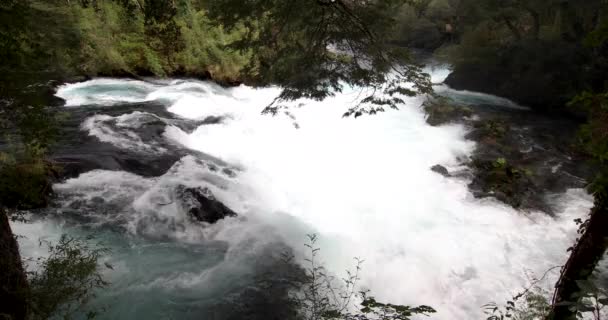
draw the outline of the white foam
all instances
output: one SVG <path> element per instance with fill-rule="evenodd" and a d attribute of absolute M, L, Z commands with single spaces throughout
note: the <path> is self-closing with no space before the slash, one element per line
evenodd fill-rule
<path fill-rule="evenodd" d="M 125 114 L 117 117 L 113 117 L 108 115 L 95 115 L 88 118 L 81 124 L 81 129 L 88 132 L 89 135 L 95 137 L 101 141 L 109 143 L 119 148 L 127 150 L 143 152 L 166 153 L 167 149 L 161 146 L 156 142 L 145 143 L 138 134 L 133 130 L 140 127 L 144 124 L 146 119 L 154 118 L 162 121 L 159 117 L 146 113 L 137 111 L 129 114 Z M 109 124 L 114 123 L 115 127 L 123 129 L 118 131 Z"/>
<path fill-rule="evenodd" d="M 588 211 L 591 201 L 583 192 L 572 192 L 562 198 L 568 205 L 557 221 L 540 213 L 524 214 L 491 200 L 475 200 L 467 190 L 466 181 L 449 180 L 439 176 L 429 170 L 433 164 L 457 165 L 456 156 L 470 153 L 475 146 L 463 138 L 465 131 L 461 126 L 431 127 L 425 124 L 423 114 L 419 111 L 420 98 L 412 99 L 399 111 L 358 119 L 341 119 L 341 115 L 354 98 L 347 94 L 321 102 L 310 102 L 300 110 L 292 110 L 300 129 L 293 127 L 291 118 L 259 116 L 259 111 L 267 100 L 234 101 L 231 107 L 226 107 L 233 121 L 199 128 L 190 135 L 182 133 L 176 139 L 190 148 L 208 153 L 246 169 L 239 178 L 242 184 L 253 186 L 257 193 L 246 198 L 255 199 L 255 206 L 267 211 L 288 214 L 309 227 L 308 231 L 320 233 L 325 252 L 324 258 L 332 270 L 342 270 L 352 265 L 352 256 L 365 258 L 363 281 L 379 298 L 399 303 L 428 304 L 438 307 L 440 319 L 464 319 L 482 316 L 480 306 L 492 301 L 502 302 L 528 282 L 524 272 L 529 269 L 538 274 L 555 265 L 562 263 L 575 226 L 571 219 Z M 306 240 L 302 235 L 286 232 L 281 235 L 294 247 Z M 179 108 L 169 109 L 185 117 L 191 116 L 188 107 L 181 103 Z M 197 117 L 204 116 L 204 109 L 197 109 Z M 193 97 L 191 111 L 197 105 Z"/>
<path fill-rule="evenodd" d="M 526 269 L 541 275 L 547 268 L 564 263 L 567 248 L 572 242 L 576 227 L 572 219 L 583 216 L 591 206 L 591 198 L 581 190 L 572 190 L 560 198 L 563 207 L 556 220 L 539 213 L 521 213 L 491 199 L 475 200 L 467 189 L 467 181 L 443 178 L 428 169 L 435 164 L 458 165 L 457 156 L 470 154 L 476 145 L 464 139 L 465 128 L 454 124 L 438 128 L 426 125 L 421 107 L 422 97 L 410 98 L 399 110 L 357 119 L 340 117 L 356 99 L 358 92 L 352 89 L 322 102 L 303 101 L 304 107 L 291 109 L 289 115 L 263 116 L 259 113 L 276 95 L 279 89 L 223 88 L 199 82 L 177 82 L 155 89 L 153 99 L 168 101 L 170 111 L 184 118 L 198 119 L 209 116 L 228 116 L 221 124 L 201 126 L 190 134 L 169 126 L 165 135 L 189 148 L 217 157 L 243 170 L 234 178 L 209 182 L 209 173 L 194 174 L 203 169 L 190 157 L 158 180 L 146 180 L 145 187 L 132 202 L 137 212 L 146 213 L 132 221 L 140 220 L 151 212 L 175 217 L 175 213 L 151 208 L 152 198 L 163 196 L 165 186 L 175 183 L 214 185 L 220 199 L 248 219 L 225 222 L 211 228 L 212 238 L 228 241 L 235 255 L 247 250 L 236 250 L 247 244 L 264 243 L 279 238 L 295 248 L 303 248 L 306 231 L 320 234 L 323 258 L 331 270 L 338 272 L 352 266 L 354 255 L 365 259 L 362 284 L 370 289 L 378 298 L 396 303 L 433 305 L 439 312 L 437 319 L 469 319 L 481 317 L 481 306 L 491 301 L 502 302 L 527 283 Z M 440 79 L 445 73 L 439 69 L 433 79 Z"/>
<path fill-rule="evenodd" d="M 66 106 L 71 107 L 90 104 L 105 105 L 111 106 L 118 103 L 131 102 L 140 102 L 147 101 L 147 95 L 155 90 L 158 86 L 144 81 L 130 80 L 104 79 L 103 78 L 72 84 L 65 84 L 58 87 L 56 95 L 66 101 Z"/>

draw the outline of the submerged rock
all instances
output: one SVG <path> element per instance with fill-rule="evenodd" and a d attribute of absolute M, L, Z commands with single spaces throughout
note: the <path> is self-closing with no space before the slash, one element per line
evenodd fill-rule
<path fill-rule="evenodd" d="M 203 188 L 199 187 L 195 188 L 191 188 L 181 185 L 176 188 L 176 198 L 179 204 L 191 217 L 199 221 L 213 224 L 222 219 L 229 217 L 235 217 L 238 215 L 235 212 L 216 199 L 212 193 L 208 188 Z"/>
<path fill-rule="evenodd" d="M 431 171 L 435 172 L 445 177 L 449 177 L 451 176 L 448 170 L 444 166 L 440 165 L 436 165 L 432 167 L 431 166 Z"/>

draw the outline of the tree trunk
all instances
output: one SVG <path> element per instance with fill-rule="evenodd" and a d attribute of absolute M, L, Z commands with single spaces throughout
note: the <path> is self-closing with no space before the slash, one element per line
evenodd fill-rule
<path fill-rule="evenodd" d="M 595 207 L 592 210 L 591 216 L 585 229 L 581 237 L 572 250 L 569 258 L 562 270 L 560 277 L 556 285 L 554 294 L 551 314 L 549 319 L 556 320 L 565 320 L 576 319 L 576 310 L 571 310 L 568 305 L 562 305 L 568 302 L 572 302 L 576 303 L 579 299 L 574 295 L 581 290 L 575 281 L 580 280 L 587 280 L 590 276 L 605 253 L 608 242 L 608 201 L 596 201 Z"/>
<path fill-rule="evenodd" d="M 27 299 L 28 285 L 26 275 L 23 268 L 17 242 L 12 232 L 7 216 L 4 211 L 0 208 L 0 319 L 22 320 L 27 318 Z"/>

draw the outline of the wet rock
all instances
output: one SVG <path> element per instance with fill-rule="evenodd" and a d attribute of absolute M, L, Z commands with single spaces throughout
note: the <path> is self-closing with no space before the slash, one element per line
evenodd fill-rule
<path fill-rule="evenodd" d="M 431 171 L 435 172 L 445 177 L 449 177 L 451 176 L 448 170 L 444 166 L 440 165 L 436 165 L 432 167 L 431 166 Z"/>
<path fill-rule="evenodd" d="M 220 116 L 208 116 L 200 122 L 201 126 L 203 124 L 207 125 L 220 124 L 224 119 L 224 117 Z"/>
<path fill-rule="evenodd" d="M 453 103 L 450 99 L 444 98 L 437 98 L 435 99 L 431 99 L 422 104 L 427 114 L 427 118 L 426 119 L 427 123 L 433 126 L 438 126 L 444 124 L 461 120 L 466 117 L 470 117 L 473 112 L 470 108 Z"/>
<path fill-rule="evenodd" d="M 87 154 L 76 150 L 65 150 L 62 154 L 54 155 L 51 158 L 57 165 L 61 167 L 59 179 L 66 179 L 78 177 L 79 175 L 93 170 L 98 170 L 125 171 L 146 177 L 156 177 L 164 174 L 186 153 L 177 151 L 172 153 L 167 153 L 159 155 L 151 155 L 146 157 L 142 157 L 135 153 L 124 152 L 112 146 L 99 143 L 99 144 L 84 145 L 82 149 L 91 150 L 91 154 Z M 96 150 L 93 146 L 100 146 Z M 73 153 L 67 153 L 71 151 L 76 151 Z"/>
<path fill-rule="evenodd" d="M 238 215 L 235 212 L 216 199 L 212 193 L 208 188 L 203 188 L 199 187 L 195 188 L 191 188 L 181 185 L 176 188 L 176 197 L 177 201 L 190 216 L 198 221 L 210 223 L 212 224 L 222 219 L 229 217 L 235 217 Z"/>
<path fill-rule="evenodd" d="M 426 120 L 431 124 L 453 122 L 465 125 L 469 130 L 465 138 L 476 142 L 476 147 L 471 157 L 460 157 L 459 162 L 469 168 L 460 171 L 450 172 L 450 177 L 461 178 L 469 181 L 469 189 L 476 198 L 492 197 L 519 210 L 528 210 L 541 211 L 551 215 L 559 208 L 552 202 L 548 200 L 548 196 L 562 193 L 572 188 L 584 188 L 593 176 L 593 167 L 586 161 L 587 156 L 575 146 L 575 139 L 579 124 L 576 119 L 559 115 L 551 116 L 531 111 L 483 104 L 478 105 L 474 104 L 470 105 L 471 115 L 464 116 L 452 112 L 450 99 L 444 102 L 439 99 L 426 103 L 425 108 L 430 117 Z"/>
<path fill-rule="evenodd" d="M 71 209 L 75 210 L 79 210 L 84 204 L 84 201 L 80 200 L 76 200 L 76 201 L 71 202 L 68 207 Z"/>
<path fill-rule="evenodd" d="M 475 175 L 469 186 L 475 197 L 479 198 L 492 197 L 517 209 L 527 209 L 544 211 L 549 214 L 553 213 L 542 196 L 544 189 L 536 184 L 530 171 L 523 168 L 519 168 L 509 163 L 507 159 L 503 158 L 499 158 L 493 161 L 489 161 L 480 159 L 475 159 L 472 163 L 475 173 Z"/>
<path fill-rule="evenodd" d="M 105 203 L 105 200 L 101 197 L 96 196 L 98 197 L 94 197 L 91 199 L 91 203 L 99 205 Z"/>
<path fill-rule="evenodd" d="M 487 139 L 494 140 L 498 139 L 505 138 L 510 129 L 510 127 L 506 120 L 502 119 L 490 119 L 478 121 L 473 124 L 473 129 L 466 137 L 467 139 L 476 140 Z"/>
<path fill-rule="evenodd" d="M 222 173 L 223 173 L 229 177 L 232 178 L 236 177 L 236 173 L 232 169 L 228 168 L 224 168 L 222 171 Z"/>

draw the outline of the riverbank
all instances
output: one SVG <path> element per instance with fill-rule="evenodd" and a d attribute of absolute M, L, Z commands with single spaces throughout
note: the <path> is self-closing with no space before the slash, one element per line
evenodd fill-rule
<path fill-rule="evenodd" d="M 495 96 L 480 94 L 474 99 L 466 98 L 467 92 L 454 90 L 444 85 L 437 88 L 440 98 L 431 100 L 425 104 L 428 123 L 435 126 L 454 124 L 461 124 L 468 128 L 466 138 L 475 142 L 477 146 L 472 155 L 461 160 L 454 170 L 450 171 L 436 166 L 435 170 L 446 176 L 465 177 L 471 180 L 468 186 L 473 195 L 478 198 L 493 197 L 517 209 L 528 210 L 538 210 L 553 215 L 555 211 L 553 197 L 571 188 L 584 188 L 593 178 L 594 169 L 589 163 L 589 158 L 577 143 L 576 137 L 581 123 L 579 119 L 557 113 L 549 114 L 535 111 Z M 459 169 L 461 165 L 467 169 Z"/>

